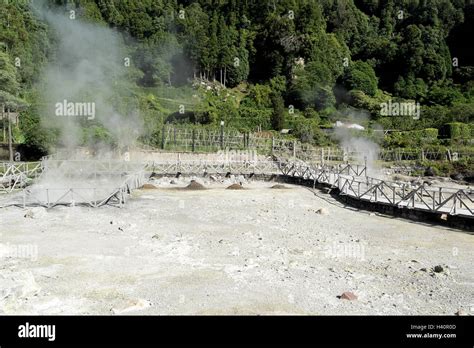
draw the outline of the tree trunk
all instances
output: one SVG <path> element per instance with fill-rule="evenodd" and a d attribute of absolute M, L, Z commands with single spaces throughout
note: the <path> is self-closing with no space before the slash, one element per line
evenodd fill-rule
<path fill-rule="evenodd" d="M 226 86 L 226 70 L 227 70 L 225 65 L 224 70 L 224 84 L 223 82 L 224 86 L 225 88 Z"/>
<path fill-rule="evenodd" d="M 2 126 L 3 134 L 2 143 L 6 143 L 6 125 L 4 117 L 5 109 L 4 103 L 3 105 L 2 103 L 1 112 Z"/>
<path fill-rule="evenodd" d="M 11 124 L 10 115 L 10 111 L 11 110 L 7 109 L 8 121 L 8 137 L 9 155 L 9 161 L 12 162 L 13 162 L 13 155 L 12 136 Z"/>

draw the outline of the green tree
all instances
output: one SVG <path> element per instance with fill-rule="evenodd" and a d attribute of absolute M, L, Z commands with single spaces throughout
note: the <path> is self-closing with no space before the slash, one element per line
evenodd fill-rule
<path fill-rule="evenodd" d="M 272 129 L 279 130 L 283 129 L 285 120 L 285 112 L 284 101 L 281 95 L 277 94 L 278 93 L 273 93 L 271 96 L 271 105 L 272 103 L 273 112 L 271 118 L 271 123 Z"/>
<path fill-rule="evenodd" d="M 19 90 L 19 84 L 16 78 L 16 70 L 12 63 L 11 63 L 8 55 L 0 51 L 0 112 L 2 116 L 3 124 L 3 129 L 8 129 L 8 137 L 10 161 L 13 161 L 12 136 L 12 132 L 10 116 L 10 111 L 16 111 L 25 106 L 25 102 L 16 96 Z M 6 111 L 7 119 L 5 123 L 5 113 Z"/>
<path fill-rule="evenodd" d="M 366 94 L 370 96 L 374 96 L 377 90 L 378 79 L 372 67 L 368 63 L 360 61 L 356 61 L 351 63 L 344 77 L 344 82 L 346 87 L 350 90 L 361 90 Z"/>

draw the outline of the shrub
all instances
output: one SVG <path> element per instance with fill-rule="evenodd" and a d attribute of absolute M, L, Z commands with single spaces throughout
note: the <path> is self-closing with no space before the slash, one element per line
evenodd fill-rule
<path fill-rule="evenodd" d="M 442 135 L 444 138 L 448 138 L 453 140 L 457 140 L 470 139 L 471 137 L 471 125 L 458 122 L 454 122 L 446 124 L 442 127 Z"/>

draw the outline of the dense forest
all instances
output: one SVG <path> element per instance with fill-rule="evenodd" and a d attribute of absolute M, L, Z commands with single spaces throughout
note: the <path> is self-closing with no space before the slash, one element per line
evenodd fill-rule
<path fill-rule="evenodd" d="M 162 123 L 170 122 L 217 126 L 223 119 L 227 126 L 246 131 L 293 129 L 293 136 L 316 145 L 324 145 L 332 141 L 323 130 L 330 127 L 337 120 L 362 123 L 368 131 L 378 128 L 397 130 L 383 139 L 383 145 L 389 147 L 417 146 L 427 138 L 416 137 L 409 131 L 442 130 L 447 124 L 453 129 L 451 139 L 467 145 L 472 138 L 474 118 L 474 52 L 471 48 L 474 22 L 474 2 L 460 0 L 139 0 L 48 0 L 44 5 L 66 16 L 73 12 L 77 20 L 108 28 L 120 34 L 131 69 L 118 88 L 132 91 L 131 97 L 145 123 L 141 141 L 152 146 L 157 144 Z M 57 53 L 57 30 L 33 9 L 29 1 L 0 1 L 0 102 L 6 108 L 20 111 L 20 126 L 14 129 L 15 141 L 32 150 L 44 152 L 57 141 L 57 133 L 40 122 L 42 116 L 41 81 L 43 68 L 54 61 Z M 414 102 L 421 104 L 420 119 L 408 116 L 387 117 L 381 114 L 381 103 Z M 84 126 L 85 140 L 93 138 L 115 140 L 98 124 Z M 432 142 L 440 142 L 436 133 Z"/>

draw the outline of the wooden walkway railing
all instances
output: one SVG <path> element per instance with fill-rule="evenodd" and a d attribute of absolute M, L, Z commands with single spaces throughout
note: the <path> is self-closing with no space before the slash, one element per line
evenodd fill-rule
<path fill-rule="evenodd" d="M 330 165 L 309 165 L 301 161 L 280 163 L 282 174 L 307 180 L 312 180 L 316 183 L 328 185 L 333 188 L 338 188 L 341 195 L 346 195 L 364 201 L 386 204 L 396 207 L 414 209 L 447 214 L 474 217 L 474 189 L 458 189 L 443 187 L 435 187 L 424 184 L 418 185 L 388 181 L 366 176 L 367 170 L 365 166 L 348 164 Z"/>
<path fill-rule="evenodd" d="M 2 179 L 13 177 L 17 179 L 12 183 L 0 187 L 11 191 L 12 187 L 21 188 L 26 179 L 56 171 L 62 175 L 90 180 L 90 187 L 45 187 L 37 186 L 25 188 L 11 205 L 26 206 L 38 205 L 50 208 L 59 205 L 83 205 L 93 207 L 107 205 L 123 206 L 130 192 L 142 186 L 148 174 L 173 175 L 180 173 L 190 175 L 225 174 L 229 173 L 247 175 L 259 174 L 268 175 L 283 175 L 311 181 L 338 189 L 340 194 L 350 196 L 358 200 L 390 205 L 395 207 L 413 209 L 452 215 L 474 216 L 474 191 L 470 189 L 457 189 L 390 181 L 369 177 L 365 165 L 347 164 L 309 164 L 301 160 L 283 160 L 277 158 L 261 160 L 248 161 L 220 160 L 171 160 L 140 162 L 133 162 L 112 160 L 108 161 L 95 161 L 91 160 L 71 161 L 50 159 L 32 166 L 23 163 L 0 166 Z M 109 179 L 121 183 L 113 187 L 98 185 L 101 179 L 106 181 Z"/>
<path fill-rule="evenodd" d="M 39 176 L 43 169 L 42 166 L 42 162 L 0 162 L 0 192 L 9 193 L 15 190 L 20 189 L 26 186 L 28 182 Z"/>

